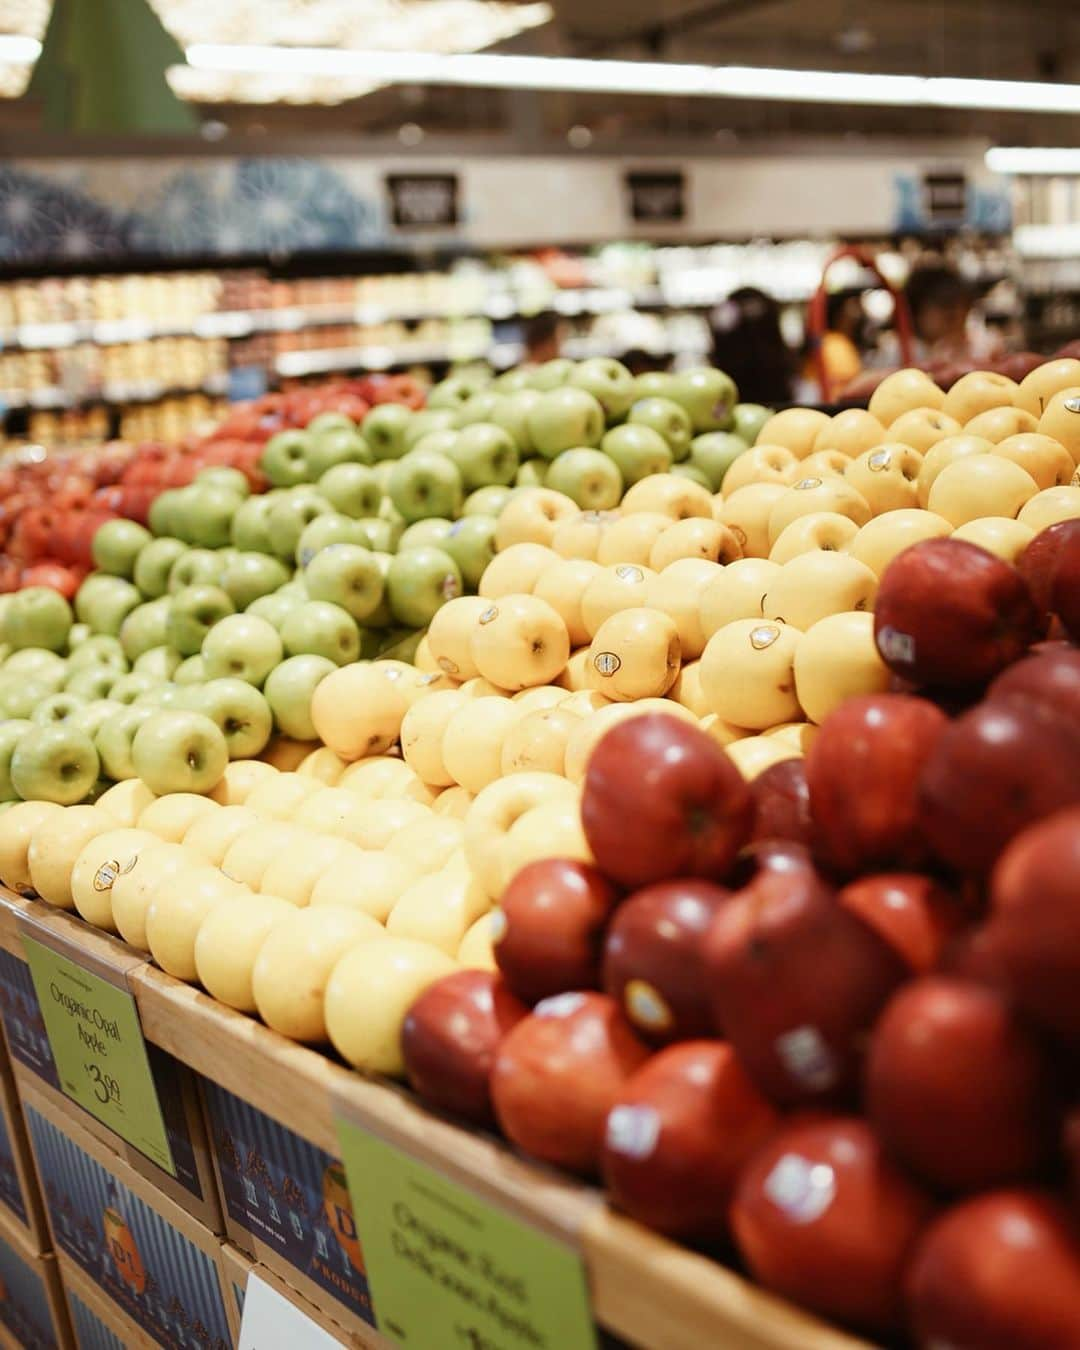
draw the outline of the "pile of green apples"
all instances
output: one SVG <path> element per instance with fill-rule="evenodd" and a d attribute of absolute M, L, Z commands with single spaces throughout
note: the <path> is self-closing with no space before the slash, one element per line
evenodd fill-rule
<path fill-rule="evenodd" d="M 729 464 L 751 444 L 768 411 L 739 403 L 732 380 L 712 368 L 635 377 L 617 360 L 559 360 L 493 377 L 489 370 L 463 370 L 435 386 L 421 412 L 392 403 L 373 407 L 359 427 L 341 413 L 322 413 L 306 429 L 280 432 L 267 442 L 260 463 L 271 490 L 253 495 L 244 474 L 228 467 L 205 468 L 190 485 L 162 492 L 149 509 L 149 530 L 125 518 L 106 522 L 92 541 L 95 567 L 74 598 L 74 612 L 58 593 L 37 586 L 0 598 L 0 802 L 39 798 L 67 805 L 92 798 L 111 782 L 138 776 L 156 792 L 208 791 L 231 759 L 257 757 L 276 734 L 304 742 L 316 738 L 310 710 L 315 686 L 336 667 L 363 659 L 410 659 L 435 612 L 450 599 L 475 590 L 495 552 L 498 514 L 517 488 L 542 484 L 565 494 L 584 509 L 611 509 L 635 481 L 659 472 L 683 473 L 716 492 Z"/>

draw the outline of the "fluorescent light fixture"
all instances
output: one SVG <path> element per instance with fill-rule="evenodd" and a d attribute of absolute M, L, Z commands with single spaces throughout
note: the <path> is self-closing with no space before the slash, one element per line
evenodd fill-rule
<path fill-rule="evenodd" d="M 1080 148 L 1059 147 L 996 147 L 988 150 L 985 157 L 986 166 L 993 172 L 1005 175 L 1080 175 Z"/>
<path fill-rule="evenodd" d="M 226 44 L 195 44 L 187 49 L 187 62 L 197 70 L 238 73 L 361 78 L 380 84 L 404 83 L 669 96 L 760 99 L 780 101 L 1080 113 L 1080 85 L 846 73 L 842 72 L 531 56 L 507 54 L 371 50 Z"/>
<path fill-rule="evenodd" d="M 37 61 L 42 49 L 42 43 L 33 37 L 11 34 L 0 34 L 0 62 L 14 64 L 29 65 Z"/>

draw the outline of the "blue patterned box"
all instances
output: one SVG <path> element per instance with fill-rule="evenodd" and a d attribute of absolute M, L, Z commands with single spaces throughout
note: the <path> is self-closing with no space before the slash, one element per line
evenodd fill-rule
<path fill-rule="evenodd" d="M 154 1343 L 170 1350 L 229 1350 L 230 1334 L 216 1261 L 220 1244 L 216 1237 L 37 1093 L 24 1094 L 24 1108 L 56 1249 L 79 1268 Z"/>
<path fill-rule="evenodd" d="M 56 1263 L 52 1256 L 37 1256 L 27 1249 L 16 1231 L 6 1227 L 0 1228 L 0 1324 L 23 1350 L 62 1350 L 71 1344 Z"/>
<path fill-rule="evenodd" d="M 225 1208 L 226 1227 L 229 1238 L 272 1270 L 316 1306 L 325 1307 L 327 1293 L 337 1302 L 330 1315 L 349 1327 L 348 1315 L 374 1326 L 374 1318 L 363 1258 L 341 1162 L 212 1082 L 202 1080 L 212 1149 Z"/>
<path fill-rule="evenodd" d="M 76 1343 L 78 1350 L 130 1350 L 130 1341 L 126 1341 L 106 1324 L 70 1287 L 66 1287 L 68 1306 Z"/>

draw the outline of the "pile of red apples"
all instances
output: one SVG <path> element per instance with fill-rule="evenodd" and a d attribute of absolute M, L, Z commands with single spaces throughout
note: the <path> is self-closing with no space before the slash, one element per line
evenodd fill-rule
<path fill-rule="evenodd" d="M 428 1104 L 479 1126 L 496 1127 L 525 1155 L 602 1182 L 617 1209 L 661 1233 L 734 1264 L 765 1288 L 872 1339 L 942 1350 L 1076 1350 L 1080 1345 L 1080 645 L 1080 521 L 1065 521 L 1038 534 L 1014 566 L 966 541 L 931 539 L 902 552 L 883 576 L 874 618 L 878 648 L 895 675 L 895 692 L 849 699 L 826 719 L 805 760 L 782 761 L 748 784 L 713 740 L 685 722 L 658 713 L 620 723 L 600 742 L 587 769 L 581 817 L 596 866 L 558 859 L 531 863 L 514 878 L 502 899 L 495 972 L 459 971 L 420 995 L 404 1024 L 404 1055 L 413 1087 Z"/>

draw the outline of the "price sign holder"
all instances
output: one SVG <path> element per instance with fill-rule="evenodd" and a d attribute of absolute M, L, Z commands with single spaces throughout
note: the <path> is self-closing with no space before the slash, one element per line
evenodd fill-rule
<path fill-rule="evenodd" d="M 277 1291 L 256 1272 L 251 1270 L 247 1279 L 238 1345 L 238 1350 L 339 1350 L 344 1343 L 327 1332 L 293 1303 Z"/>
<path fill-rule="evenodd" d="M 114 960 L 86 949 L 27 910 L 18 914 L 17 922 L 63 1094 L 173 1177 L 177 1175 L 136 1005 L 126 975 L 144 962 L 118 953 Z"/>
<path fill-rule="evenodd" d="M 582 1253 L 552 1225 L 542 1227 L 493 1201 L 371 1129 L 344 1100 L 336 1103 L 338 1135 L 379 1331 L 397 1345 L 420 1350 L 596 1350 L 597 1343 Z"/>

